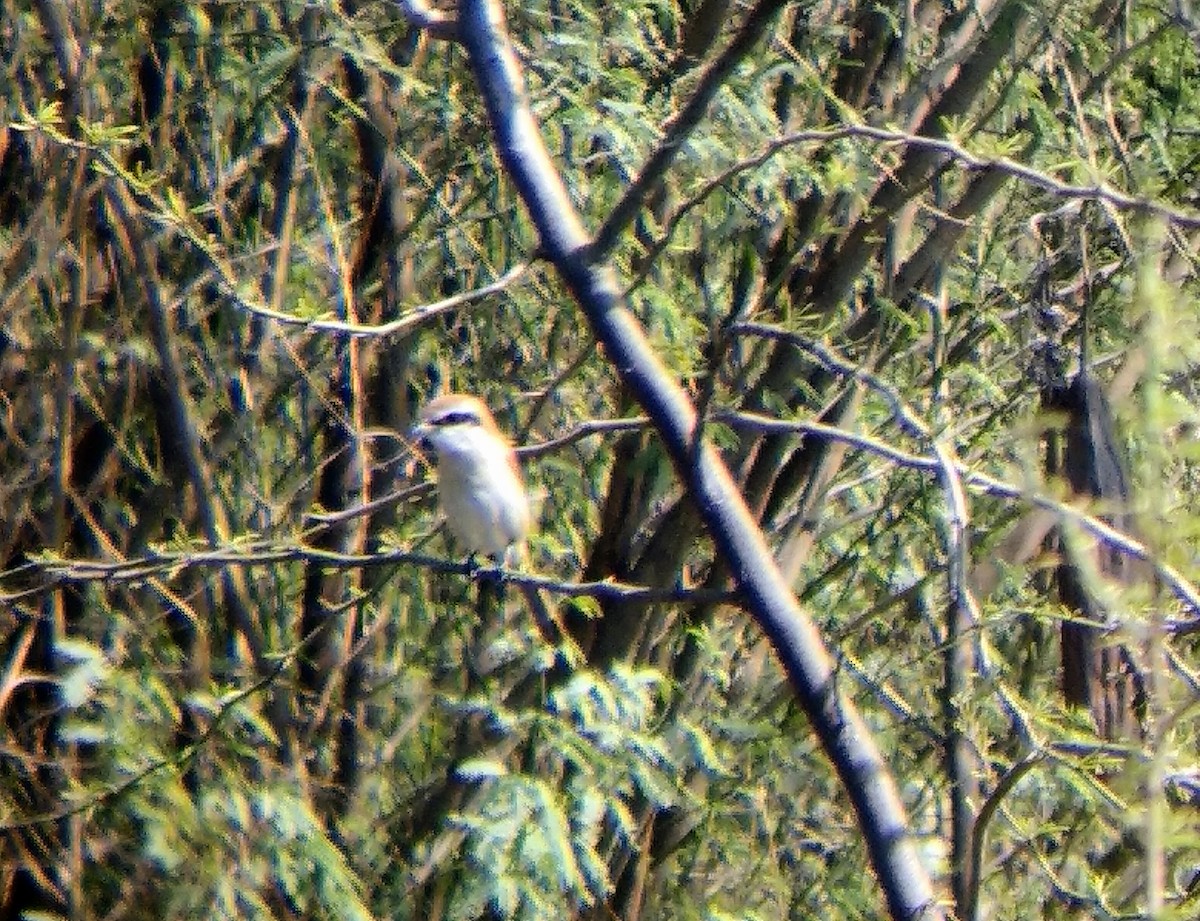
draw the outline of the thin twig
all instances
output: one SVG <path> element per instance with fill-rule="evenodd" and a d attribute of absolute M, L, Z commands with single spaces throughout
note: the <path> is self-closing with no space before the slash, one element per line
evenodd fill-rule
<path fill-rule="evenodd" d="M 696 89 L 680 111 L 665 125 L 663 140 L 647 160 L 638 175 L 612 210 L 604 224 L 596 234 L 592 250 L 593 259 L 600 260 L 608 255 L 651 191 L 660 181 L 683 146 L 685 140 L 700 123 L 713 100 L 739 62 L 757 46 L 762 36 L 786 3 L 781 0 L 760 0 L 747 14 L 740 29 L 727 46 L 705 70 Z"/>
<path fill-rule="evenodd" d="M 256 567 L 292 563 L 306 563 L 332 567 L 361 569 L 383 567 L 413 566 L 436 572 L 458 575 L 477 580 L 499 577 L 508 582 L 566 597 L 586 597 L 630 603 L 655 604 L 664 603 L 737 604 L 739 593 L 677 586 L 663 588 L 609 581 L 580 583 L 568 582 L 519 570 L 487 567 L 404 550 L 393 550 L 376 553 L 343 553 L 300 544 L 264 544 L 260 545 L 234 545 L 206 550 L 156 553 L 124 560 L 46 559 L 36 565 L 49 577 L 50 585 L 93 583 L 126 583 L 140 581 L 169 572 L 193 568 L 219 569 Z M 0 604 L 9 603 L 10 597 L 0 594 Z"/>
<path fill-rule="evenodd" d="M 428 304 L 414 308 L 394 320 L 381 324 L 365 324 L 329 319 L 307 319 L 270 308 L 236 296 L 235 305 L 255 315 L 314 332 L 329 332 L 361 337 L 386 337 L 408 332 L 436 317 L 455 308 L 484 298 L 502 291 L 518 280 L 529 269 L 529 263 L 522 262 L 515 265 L 494 281 L 483 286 Z"/>
<path fill-rule="evenodd" d="M 985 473 L 972 470 L 960 461 L 955 461 L 954 466 L 965 488 L 997 498 L 1023 501 L 1066 518 L 1109 547 L 1149 564 L 1195 619 L 1167 623 L 1168 632 L 1179 634 L 1200 632 L 1200 591 L 1174 567 L 1158 559 L 1141 541 L 1070 504 L 1021 487 Z M 934 458 L 910 454 L 878 439 L 811 421 L 787 421 L 755 414 L 730 412 L 716 414 L 714 421 L 723 422 L 734 428 L 749 429 L 768 434 L 812 434 L 841 441 L 908 469 L 939 473 L 941 463 Z"/>
<path fill-rule="evenodd" d="M 1049 174 L 1005 157 L 986 157 L 975 154 L 951 140 L 927 137 L 863 125 L 846 125 L 833 128 L 801 130 L 781 136 L 769 142 L 757 153 L 738 161 L 704 184 L 698 192 L 673 212 L 645 260 L 648 267 L 665 248 L 682 219 L 712 194 L 740 175 L 763 165 L 783 151 L 804 144 L 826 145 L 843 139 L 863 139 L 889 146 L 905 146 L 944 154 L 972 172 L 994 171 L 1045 190 L 1059 197 L 1074 200 L 1095 200 L 1123 210 L 1132 210 L 1159 216 L 1171 224 L 1188 229 L 1200 228 L 1200 214 L 1174 208 L 1164 203 L 1120 191 L 1103 182 L 1088 186 L 1062 182 Z M 640 283 L 647 268 L 629 286 L 630 290 Z"/>
<path fill-rule="evenodd" d="M 1030 770 L 1047 757 L 1046 753 L 1041 751 L 1033 751 L 1023 757 L 1009 768 L 981 806 L 974 824 L 971 839 L 970 864 L 970 878 L 977 881 L 971 892 L 972 898 L 970 904 L 963 906 L 963 918 L 972 919 L 976 916 L 976 900 L 978 893 L 978 884 L 982 867 L 983 848 L 987 826 L 1004 799 Z"/>

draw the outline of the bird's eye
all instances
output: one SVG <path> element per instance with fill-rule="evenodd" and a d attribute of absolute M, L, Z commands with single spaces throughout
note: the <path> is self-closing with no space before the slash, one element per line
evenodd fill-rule
<path fill-rule="evenodd" d="M 465 410 L 460 410 L 447 413 L 435 420 L 434 424 L 440 426 L 446 426 L 462 424 L 468 424 L 479 425 L 479 418 L 475 413 Z"/>

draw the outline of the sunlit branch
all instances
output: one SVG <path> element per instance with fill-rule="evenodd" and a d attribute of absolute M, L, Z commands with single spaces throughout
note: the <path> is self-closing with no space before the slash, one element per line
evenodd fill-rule
<path fill-rule="evenodd" d="M 682 603 L 705 604 L 738 603 L 739 593 L 676 586 L 663 588 L 607 581 L 581 583 L 567 582 L 519 570 L 490 567 L 402 550 L 365 554 L 340 553 L 303 545 L 266 545 L 242 545 L 207 550 L 153 553 L 141 557 L 115 561 L 75 559 L 44 559 L 33 566 L 47 575 L 48 585 L 44 588 L 65 584 L 137 582 L 187 569 L 218 569 L 258 567 L 294 563 L 304 563 L 351 569 L 407 566 L 479 580 L 499 577 L 506 582 L 570 598 L 583 597 L 637 604 Z M 27 597 L 29 589 L 10 595 L 0 594 L 0 604 L 11 604 L 18 596 Z M 30 566 L 21 568 L 22 579 L 29 579 Z"/>
<path fill-rule="evenodd" d="M 664 251 L 682 220 L 714 193 L 742 174 L 760 167 L 782 152 L 794 147 L 808 144 L 821 146 L 845 139 L 861 139 L 889 146 L 906 146 L 944 154 L 971 172 L 993 170 L 1066 199 L 1098 201 L 1119 209 L 1154 215 L 1184 229 L 1200 229 L 1200 214 L 1175 208 L 1149 198 L 1128 194 L 1101 182 L 1088 186 L 1063 182 L 1044 172 L 1006 157 L 986 157 L 975 154 L 951 140 L 927 137 L 862 125 L 847 125 L 834 128 L 803 130 L 783 135 L 768 143 L 757 153 L 736 162 L 708 181 L 692 196 L 672 212 L 659 236 L 651 246 L 643 271 L 629 286 L 629 291 L 639 285 L 656 258 Z"/>
<path fill-rule="evenodd" d="M 997 498 L 1021 501 L 1052 512 L 1075 523 L 1085 531 L 1111 548 L 1153 566 L 1156 573 L 1195 618 L 1167 624 L 1172 633 L 1200 632 L 1200 590 L 1172 566 L 1156 558 L 1146 545 L 1134 537 L 1070 504 L 973 469 L 957 459 L 910 453 L 879 438 L 811 420 L 787 420 L 745 412 L 716 412 L 707 421 L 728 425 L 733 429 L 768 434 L 814 435 L 842 443 L 901 467 L 945 477 L 948 465 L 964 489 Z M 646 416 L 616 419 L 598 419 L 581 422 L 562 435 L 517 449 L 518 454 L 526 459 L 539 457 L 593 435 L 640 430 L 650 426 Z M 381 498 L 369 504 L 329 514 L 313 514 L 309 519 L 322 523 L 337 521 L 427 494 L 432 490 L 431 484 L 420 484 Z M 904 426 L 910 434 L 928 437 L 925 425 L 901 400 L 896 406 L 903 414 Z M 886 384 L 856 369 L 855 375 L 870 377 L 885 396 L 890 390 Z"/>
<path fill-rule="evenodd" d="M 363 324 L 327 319 L 308 319 L 267 307 L 242 298 L 235 299 L 238 306 L 257 316 L 308 331 L 336 333 L 359 337 L 385 337 L 407 332 L 448 311 L 503 291 L 518 280 L 529 269 L 529 264 L 521 261 L 491 283 L 444 299 L 414 308 L 394 320 L 381 324 Z"/>
<path fill-rule="evenodd" d="M 1200 618 L 1200 591 L 1174 567 L 1156 558 L 1147 546 L 1132 536 L 1069 504 L 1029 490 L 984 473 L 972 470 L 960 461 L 955 461 L 955 468 L 966 489 L 997 498 L 1023 501 L 1066 518 L 1109 547 L 1151 565 L 1157 575 L 1194 617 Z M 749 413 L 723 413 L 715 415 L 714 420 L 734 427 L 772 434 L 814 434 L 843 442 L 909 469 L 938 473 L 941 465 L 935 458 L 907 453 L 873 437 L 844 431 L 835 427 L 809 421 L 787 421 Z M 1168 622 L 1167 629 L 1173 633 L 1200 632 L 1200 620 Z"/>
<path fill-rule="evenodd" d="M 727 46 L 706 68 L 696 89 L 677 114 L 664 126 L 663 139 L 651 155 L 595 236 L 592 254 L 595 259 L 604 259 L 641 208 L 646 198 L 659 182 L 683 146 L 684 142 L 705 116 L 709 106 L 736 66 L 758 43 L 775 17 L 786 4 L 780 0 L 760 0 L 747 14 L 742 26 Z"/>
<path fill-rule="evenodd" d="M 241 282 L 224 256 L 176 213 L 167 203 L 137 182 L 111 153 L 103 148 L 64 137 L 43 128 L 43 133 L 54 142 L 76 149 L 88 150 L 100 160 L 108 171 L 120 180 L 127 190 L 124 194 L 135 194 L 139 202 L 148 203 L 152 208 L 140 208 L 141 218 L 175 229 L 188 241 L 207 264 L 208 271 L 235 307 L 251 315 L 310 332 L 380 338 L 406 333 L 449 311 L 501 292 L 521 279 L 530 267 L 530 262 L 518 262 L 492 282 L 438 301 L 416 307 L 393 320 L 382 324 L 364 324 L 325 318 L 307 318 L 275 309 L 268 305 L 244 296 Z M 32 125 L 12 125 L 23 130 L 32 130 Z M 190 287 L 197 287 L 204 279 L 200 279 Z M 271 250 L 262 249 L 260 255 Z"/>
<path fill-rule="evenodd" d="M 400 8 L 403 14 L 413 26 L 423 30 L 435 38 L 454 41 L 460 40 L 457 20 L 449 13 L 433 9 L 425 0 L 393 0 Z"/>

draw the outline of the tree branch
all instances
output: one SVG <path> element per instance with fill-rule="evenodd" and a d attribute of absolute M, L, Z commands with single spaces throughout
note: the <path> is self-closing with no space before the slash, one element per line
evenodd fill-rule
<path fill-rule="evenodd" d="M 448 13 L 432 9 L 425 0 L 394 0 L 410 23 L 415 27 L 423 30 L 435 38 L 452 41 L 459 41 L 458 21 Z"/>
<path fill-rule="evenodd" d="M 110 182 L 107 188 L 108 197 L 117 218 L 117 227 L 145 296 L 151 335 L 159 360 L 163 389 L 180 443 L 173 447 L 181 452 L 183 465 L 193 491 L 205 537 L 214 547 L 227 540 L 230 532 L 224 509 L 216 500 L 211 478 L 200 445 L 200 437 L 183 372 L 175 353 L 166 307 L 154 264 L 136 219 L 136 205 L 128 189 L 121 182 Z M 225 587 L 226 599 L 234 621 L 244 636 L 259 675 L 271 667 L 265 658 L 263 635 L 252 615 L 246 586 L 233 576 L 227 576 Z"/>
<path fill-rule="evenodd" d="M 680 112 L 664 126 L 664 137 L 597 233 L 593 245 L 593 260 L 602 260 L 611 252 L 621 234 L 636 215 L 648 195 L 671 165 L 686 139 L 704 117 L 709 105 L 734 68 L 758 43 L 766 29 L 786 4 L 786 0 L 760 0 L 748 14 L 741 29 L 727 47 L 705 71 L 696 90 Z"/>
<path fill-rule="evenodd" d="M 499 155 L 535 223 L 543 248 L 579 304 L 622 379 L 650 417 L 758 622 L 771 638 L 815 730 L 853 802 L 893 918 L 944 917 L 908 833 L 908 823 L 896 786 L 855 707 L 840 694 L 831 658 L 811 618 L 802 610 L 780 573 L 763 536 L 714 448 L 698 437 L 697 416 L 686 394 L 656 357 L 639 323 L 623 306 L 611 269 L 596 261 L 595 253 L 603 252 L 629 217 L 620 215 L 609 221 L 610 239 L 593 248 L 554 167 L 526 100 L 522 75 L 505 30 L 501 5 L 497 0 L 465 0 L 460 6 L 460 33 L 484 99 Z M 760 15 L 783 4 L 759 4 Z M 668 162 L 675 152 L 669 143 L 661 155 Z"/>
<path fill-rule="evenodd" d="M 301 544 L 240 544 L 195 551 L 153 553 L 123 560 L 47 559 L 21 566 L 14 573 L 27 580 L 32 571 L 43 571 L 50 579 L 41 592 L 65 584 L 138 582 L 192 568 L 211 569 L 250 568 L 291 563 L 303 563 L 341 569 L 371 569 L 383 567 L 416 566 L 435 572 L 462 576 L 479 581 L 500 577 L 506 582 L 566 597 L 583 597 L 643 604 L 682 603 L 709 604 L 740 604 L 739 592 L 710 590 L 681 586 L 662 588 L 607 580 L 581 583 L 568 582 L 520 570 L 487 567 L 404 550 L 394 550 L 375 553 L 347 553 Z M 30 589 L 9 595 L 0 594 L 0 605 L 13 604 L 30 596 Z"/>

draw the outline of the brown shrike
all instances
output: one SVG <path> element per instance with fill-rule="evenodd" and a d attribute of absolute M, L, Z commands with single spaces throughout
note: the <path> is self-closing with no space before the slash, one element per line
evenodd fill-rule
<path fill-rule="evenodd" d="M 478 398 L 465 394 L 445 394 L 432 400 L 421 409 L 414 435 L 433 447 L 437 462 L 439 503 L 449 529 L 458 544 L 472 555 L 481 554 L 503 561 L 509 548 L 523 539 L 529 528 L 529 508 L 524 484 L 512 445 L 498 428 L 490 411 Z"/>

